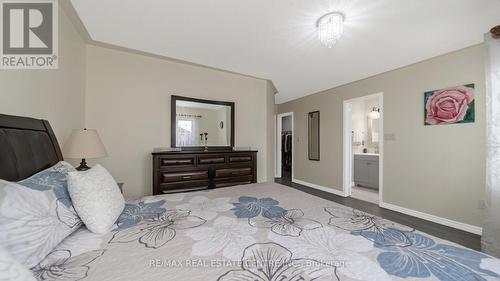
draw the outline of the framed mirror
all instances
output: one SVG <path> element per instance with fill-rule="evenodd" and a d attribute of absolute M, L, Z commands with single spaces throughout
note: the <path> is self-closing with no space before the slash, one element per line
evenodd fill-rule
<path fill-rule="evenodd" d="M 202 150 L 231 149 L 234 145 L 234 102 L 214 101 L 171 95 L 171 147 L 179 147 L 185 150 Z"/>
<path fill-rule="evenodd" d="M 308 154 L 309 160 L 320 161 L 320 111 L 308 112 Z"/>

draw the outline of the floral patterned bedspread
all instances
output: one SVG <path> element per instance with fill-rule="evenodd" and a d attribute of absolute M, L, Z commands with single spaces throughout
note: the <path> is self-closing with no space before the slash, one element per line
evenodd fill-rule
<path fill-rule="evenodd" d="M 500 260 L 375 216 L 322 199 L 282 185 L 267 183 L 188 193 L 147 197 L 135 202 L 129 202 L 112 231 L 104 235 L 93 234 L 83 227 L 64 240 L 48 257 L 33 270 L 39 280 L 86 280 L 90 281 L 117 280 L 180 280 L 274 280 L 278 281 L 295 280 L 439 280 L 453 281 L 464 280 L 500 280 Z"/>

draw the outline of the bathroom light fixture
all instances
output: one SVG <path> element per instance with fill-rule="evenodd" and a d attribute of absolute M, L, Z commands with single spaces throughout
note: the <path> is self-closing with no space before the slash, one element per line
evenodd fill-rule
<path fill-rule="evenodd" d="M 380 117 L 380 109 L 375 107 L 374 106 L 371 112 L 370 111 L 369 117 L 372 119 L 379 119 Z"/>
<path fill-rule="evenodd" d="M 320 17 L 316 24 L 318 32 L 318 37 L 321 43 L 328 48 L 332 48 L 337 42 L 339 40 L 343 33 L 344 15 L 339 12 L 331 12 Z"/>

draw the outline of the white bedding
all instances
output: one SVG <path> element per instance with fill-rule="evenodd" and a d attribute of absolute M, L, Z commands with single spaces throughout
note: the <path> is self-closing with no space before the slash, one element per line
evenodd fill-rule
<path fill-rule="evenodd" d="M 136 202 L 129 202 L 113 231 L 102 235 L 91 233 L 84 226 L 64 240 L 40 265 L 33 269 L 39 280 L 66 280 L 107 281 L 146 280 L 150 281 L 179 280 L 374 280 L 500 280 L 500 261 L 484 254 L 359 211 L 274 183 L 241 186 L 189 193 L 146 197 Z"/>

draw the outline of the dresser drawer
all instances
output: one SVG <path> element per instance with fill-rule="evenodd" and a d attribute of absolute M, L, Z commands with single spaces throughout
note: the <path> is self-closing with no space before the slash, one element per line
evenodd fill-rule
<path fill-rule="evenodd" d="M 239 177 L 227 178 L 222 180 L 220 179 L 218 180 L 216 179 L 214 184 L 215 188 L 222 187 L 226 187 L 230 186 L 239 185 L 249 184 L 255 181 L 253 179 L 253 176 L 250 175 L 248 176 L 243 176 Z"/>
<path fill-rule="evenodd" d="M 172 193 L 205 190 L 214 188 L 255 183 L 257 179 L 257 152 L 249 150 L 234 151 L 232 150 L 219 150 L 199 151 L 188 149 L 182 151 L 166 151 L 153 153 L 153 195 Z"/>
<path fill-rule="evenodd" d="M 166 183 L 161 183 L 159 187 L 160 193 L 163 193 L 174 192 L 177 190 L 183 190 L 187 189 L 194 190 L 198 190 L 205 189 L 209 187 L 209 181 L 208 179 L 206 180 L 195 180 L 178 182 Z"/>
<path fill-rule="evenodd" d="M 248 167 L 246 168 L 233 168 L 221 169 L 217 169 L 215 173 L 215 177 L 219 178 L 222 177 L 231 177 L 240 176 L 251 175 L 252 173 L 252 168 Z"/>
<path fill-rule="evenodd" d="M 162 183 L 176 182 L 193 180 L 197 180 L 204 179 L 208 180 L 208 171 L 191 171 L 189 172 L 184 172 L 170 173 L 164 172 L 160 173 L 160 178 Z"/>
<path fill-rule="evenodd" d="M 198 160 L 198 164 L 224 164 L 225 162 L 225 157 L 221 156 L 215 156 L 211 157 L 199 157 Z"/>
<path fill-rule="evenodd" d="M 182 157 L 170 158 L 160 157 L 159 160 L 159 165 L 162 167 L 181 166 L 194 166 L 195 162 L 194 157 Z"/>
<path fill-rule="evenodd" d="M 249 162 L 253 161 L 252 160 L 252 156 L 248 155 L 249 156 L 230 156 L 229 158 L 229 162 L 232 163 Z"/>

